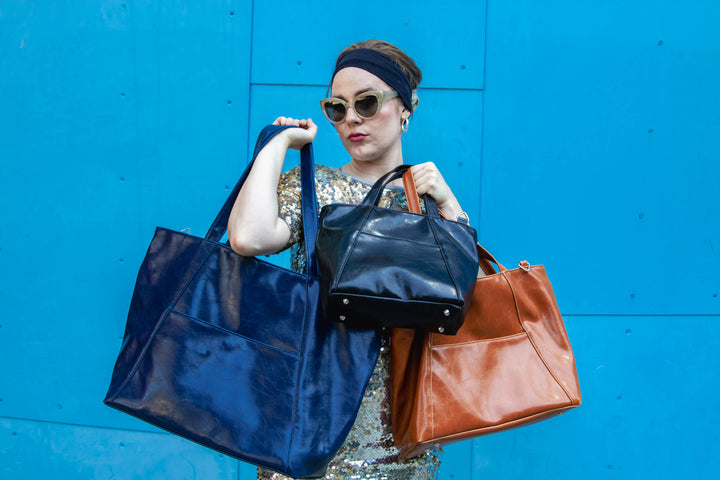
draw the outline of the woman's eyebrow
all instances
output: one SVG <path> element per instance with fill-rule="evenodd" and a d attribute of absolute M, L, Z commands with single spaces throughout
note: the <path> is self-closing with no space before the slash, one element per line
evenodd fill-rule
<path fill-rule="evenodd" d="M 370 87 L 367 87 L 356 91 L 354 95 L 356 97 L 361 94 L 366 92 L 374 90 L 374 89 Z"/>
<path fill-rule="evenodd" d="M 353 96 L 353 98 L 354 98 L 363 93 L 376 90 L 372 87 L 366 87 L 356 91 Z M 346 101 L 348 100 L 344 97 L 345 96 L 332 94 L 332 97 L 341 99 Z"/>

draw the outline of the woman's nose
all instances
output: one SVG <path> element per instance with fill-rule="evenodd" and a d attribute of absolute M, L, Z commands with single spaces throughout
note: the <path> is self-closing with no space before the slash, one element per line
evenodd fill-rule
<path fill-rule="evenodd" d="M 356 113 L 353 107 L 349 106 L 347 108 L 346 117 L 346 121 L 349 123 L 359 123 L 362 121 L 362 117 L 356 114 Z"/>

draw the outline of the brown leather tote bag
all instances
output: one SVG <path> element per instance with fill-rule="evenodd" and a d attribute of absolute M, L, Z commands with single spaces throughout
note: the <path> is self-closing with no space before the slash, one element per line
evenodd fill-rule
<path fill-rule="evenodd" d="M 581 397 L 574 357 L 550 282 L 542 265 L 530 265 L 524 260 L 517 269 L 508 270 L 496 261 L 492 255 L 478 245 L 481 269 L 464 324 L 455 336 L 450 336 L 405 329 L 394 329 L 392 333 L 391 354 L 391 417 L 394 440 L 404 458 L 418 455 L 427 449 L 536 422 L 560 414 L 581 404 Z M 494 269 L 491 262 L 497 265 L 499 272 Z"/>

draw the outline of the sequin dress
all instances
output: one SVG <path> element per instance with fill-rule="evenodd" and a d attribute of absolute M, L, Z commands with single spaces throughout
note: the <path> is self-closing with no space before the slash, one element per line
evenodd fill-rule
<path fill-rule="evenodd" d="M 324 479 L 428 480 L 435 478 L 440 465 L 440 449 L 430 450 L 418 457 L 407 460 L 401 459 L 393 442 L 390 421 L 390 365 L 389 332 L 383 336 L 379 358 L 366 389 L 357 418 L 340 450 L 329 466 Z M 296 167 L 281 176 L 278 188 L 280 215 L 287 223 L 291 232 L 291 267 L 296 271 L 303 271 L 305 264 L 304 245 L 302 235 L 300 200 L 300 168 Z M 315 174 L 318 202 L 318 208 L 331 203 L 359 204 L 372 186 L 368 182 L 328 167 L 315 165 Z M 389 186 L 385 190 L 379 204 L 385 208 L 408 210 L 402 187 Z M 273 471 L 258 468 L 257 479 L 285 480 L 289 478 Z"/>

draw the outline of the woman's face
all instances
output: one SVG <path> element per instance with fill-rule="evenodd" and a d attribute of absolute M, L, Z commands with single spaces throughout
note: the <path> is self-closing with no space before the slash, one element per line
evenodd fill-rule
<path fill-rule="evenodd" d="M 399 97 L 384 98 L 381 110 L 373 118 L 366 119 L 358 116 L 353 108 L 348 109 L 345 119 L 340 123 L 334 125 L 345 148 L 354 160 L 370 162 L 381 162 L 386 159 L 393 161 L 396 154 L 401 160 L 401 125 L 404 118 L 409 117 L 409 113 Z M 354 67 L 346 67 L 337 72 L 333 80 L 331 96 L 350 102 L 358 95 L 364 92 L 371 91 L 393 92 L 392 88 L 378 77 L 365 70 Z"/>

